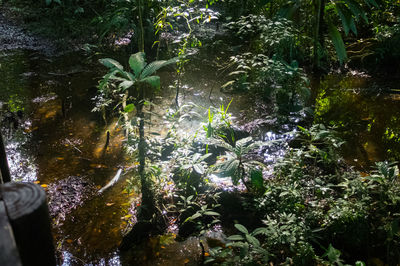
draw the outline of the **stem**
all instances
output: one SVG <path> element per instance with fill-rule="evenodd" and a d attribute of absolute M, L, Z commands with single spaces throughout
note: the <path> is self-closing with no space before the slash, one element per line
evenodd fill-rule
<path fill-rule="evenodd" d="M 128 136 L 128 128 L 127 126 L 129 118 L 127 113 L 124 111 L 127 105 L 127 101 L 129 94 L 128 90 L 126 90 L 123 97 L 122 102 L 122 109 L 124 121 L 125 128 L 124 133 L 125 136 Z"/>
<path fill-rule="evenodd" d="M 177 80 L 178 78 L 177 84 L 175 102 L 178 110 L 179 108 L 179 97 L 181 81 L 181 76 L 184 69 L 185 60 L 183 57 L 178 64 L 178 75 Z M 188 17 L 187 16 L 183 16 L 183 17 L 186 21 L 187 26 L 189 30 L 187 37 L 186 37 L 181 49 L 180 50 L 179 55 L 181 56 L 185 54 L 187 45 L 188 45 L 188 41 L 191 36 L 193 30 L 192 29 L 190 25 L 190 21 Z M 187 7 L 189 7 L 188 4 Z"/>
<path fill-rule="evenodd" d="M 144 52 L 144 31 L 143 22 L 142 5 L 142 0 L 139 0 L 138 2 L 139 4 L 138 8 L 139 16 L 140 34 L 139 50 L 140 52 Z"/>
<path fill-rule="evenodd" d="M 144 87 L 139 85 L 139 99 L 137 105 L 137 115 L 139 119 L 139 143 L 138 147 L 139 163 L 139 173 L 141 182 L 142 202 L 142 207 L 141 211 L 139 215 L 139 220 L 150 220 L 155 212 L 154 199 L 151 189 L 150 184 L 145 172 L 146 145 L 145 137 L 144 122 L 144 114 L 143 110 L 144 104 Z"/>

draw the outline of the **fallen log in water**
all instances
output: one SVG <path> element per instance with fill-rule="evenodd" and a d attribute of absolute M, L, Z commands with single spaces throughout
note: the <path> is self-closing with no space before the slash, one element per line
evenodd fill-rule
<path fill-rule="evenodd" d="M 102 193 L 107 189 L 112 186 L 116 183 L 117 183 L 121 175 L 122 171 L 122 169 L 120 168 L 117 173 L 114 177 L 114 178 L 98 191 L 100 193 Z"/>

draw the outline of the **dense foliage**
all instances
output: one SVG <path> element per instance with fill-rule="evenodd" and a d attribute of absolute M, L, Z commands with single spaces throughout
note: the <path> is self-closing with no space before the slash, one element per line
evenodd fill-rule
<path fill-rule="evenodd" d="M 127 152 L 139 165 L 137 173 L 141 178 L 142 203 L 139 208 L 139 222 L 153 225 L 148 235 L 163 234 L 171 223 L 178 228 L 180 237 L 196 236 L 203 241 L 206 234 L 222 224 L 223 232 L 218 245 L 201 245 L 204 263 L 212 265 L 329 265 L 385 263 L 392 265 L 400 265 L 400 193 L 399 174 L 396 162 L 376 162 L 372 169 L 360 172 L 343 159 L 342 153 L 347 144 L 340 139 L 351 135 L 353 127 L 366 126 L 373 134 L 378 110 L 370 111 L 368 125 L 362 123 L 361 115 L 354 121 L 345 120 L 348 115 L 341 107 L 345 104 L 356 104 L 340 90 L 328 97 L 320 75 L 340 69 L 361 68 L 386 72 L 388 66 L 393 73 L 400 71 L 398 63 L 392 67 L 400 58 L 400 2 L 385 0 L 302 1 L 234 0 L 205 1 L 185 0 L 134 0 L 90 1 L 54 0 L 38 1 L 32 6 L 25 0 L 3 1 L 17 11 L 28 11 L 23 18 L 38 31 L 46 35 L 59 34 L 77 38 L 83 35 L 89 55 L 117 53 L 127 64 L 108 58 L 99 59 L 108 71 L 99 82 L 95 111 L 102 111 L 105 122 L 109 116 L 119 114 L 125 131 Z M 230 104 L 218 108 L 181 104 L 179 98 L 184 88 L 182 82 L 191 60 L 216 68 L 217 62 L 224 81 L 220 91 L 261 98 L 268 107 L 268 117 L 287 123 L 293 131 L 284 155 L 273 165 L 268 165 L 263 158 L 263 151 L 276 145 L 278 141 L 260 141 L 260 137 L 240 128 L 229 112 Z M 145 125 L 151 125 L 153 97 L 161 87 L 161 78 L 155 72 L 168 65 L 175 65 L 174 79 L 175 99 L 164 118 L 168 133 L 157 137 L 146 134 Z M 397 116 L 392 116 L 392 126 L 386 128 L 387 146 L 395 146 L 399 143 Z M 232 191 L 225 191 L 213 183 L 221 178 L 230 179 Z M 302 126 L 287 121 L 296 112 Z M 393 148 L 388 152 L 392 160 L 400 157 Z M 317 81 L 313 92 L 310 83 L 311 72 Z M 330 119 L 330 113 L 342 111 L 338 119 Z M 183 130 L 183 121 L 191 121 L 191 128 Z M 133 189 L 136 183 L 134 179 L 128 181 L 129 189 Z M 153 61 L 147 65 L 144 50 Z M 273 125 L 283 133 L 283 127 Z"/>

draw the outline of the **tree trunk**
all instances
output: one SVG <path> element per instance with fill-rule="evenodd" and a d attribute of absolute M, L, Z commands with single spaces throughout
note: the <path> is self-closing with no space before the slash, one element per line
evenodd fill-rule
<path fill-rule="evenodd" d="M 323 24 L 324 17 L 325 3 L 326 5 L 325 0 L 315 0 L 314 4 L 316 16 L 314 36 L 314 53 L 313 64 L 314 72 L 317 74 L 321 72 L 320 51 L 322 51 L 324 47 L 323 32 L 324 31 L 320 28 Z"/>
<path fill-rule="evenodd" d="M 144 52 L 144 33 L 143 18 L 142 9 L 143 7 L 142 0 L 139 0 L 138 10 L 139 14 L 139 18 L 140 32 L 139 49 L 140 52 Z"/>

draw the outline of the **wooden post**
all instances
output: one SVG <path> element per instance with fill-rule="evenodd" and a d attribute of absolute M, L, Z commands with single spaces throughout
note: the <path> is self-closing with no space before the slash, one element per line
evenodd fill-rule
<path fill-rule="evenodd" d="M 16 183 L 12 182 L 0 186 L 0 190 L 12 229 L 21 260 L 23 265 L 32 265 L 51 266 L 56 265 L 55 253 L 47 204 L 45 191 L 38 185 L 31 183 Z"/>
<path fill-rule="evenodd" d="M 0 165 L 1 175 L 1 179 L 3 183 L 10 182 L 11 180 L 7 158 L 5 150 L 5 148 L 2 135 L 0 131 Z"/>
<path fill-rule="evenodd" d="M 4 202 L 0 200 L 0 265 L 5 266 L 22 266 L 21 262 L 16 245 L 14 238 L 13 232 L 10 224 L 9 223 L 5 207 Z"/>

